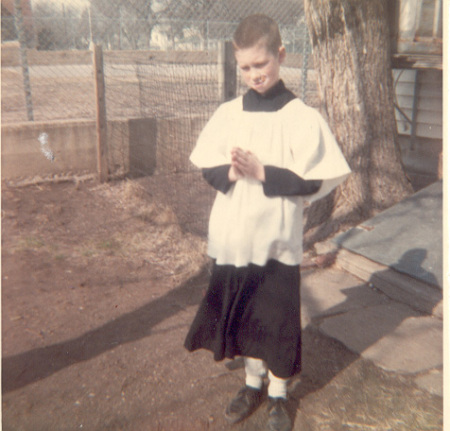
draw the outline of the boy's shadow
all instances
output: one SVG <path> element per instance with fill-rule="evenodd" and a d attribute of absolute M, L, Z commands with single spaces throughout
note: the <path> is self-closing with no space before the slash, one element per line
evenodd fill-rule
<path fill-rule="evenodd" d="M 73 364 L 88 360 L 115 347 L 150 335 L 154 326 L 166 319 L 176 314 L 187 306 L 198 304 L 203 296 L 201 287 L 207 285 L 209 276 L 206 266 L 199 274 L 158 299 L 86 333 L 76 338 L 51 345 L 34 349 L 8 357 L 3 358 L 2 365 L 3 388 L 4 393 L 21 388 L 29 384 L 43 379 Z M 406 319 L 421 314 L 404 305 L 405 312 L 393 315 L 385 321 L 379 323 L 378 331 L 367 331 L 367 337 L 360 337 L 359 350 L 353 353 L 343 344 L 320 332 L 317 328 L 317 320 L 341 313 L 345 310 L 354 309 L 368 290 L 370 281 L 341 291 L 347 296 L 346 300 L 335 306 L 316 314 L 314 319 L 303 331 L 303 344 L 302 373 L 294 378 L 290 388 L 290 399 L 289 410 L 294 421 L 301 401 L 309 394 L 319 391 L 359 358 L 361 353 L 379 340 L 393 331 Z M 406 252 L 402 259 L 407 259 L 423 271 L 421 265 L 426 256 L 426 250 L 418 249 Z M 229 369 L 240 368 L 241 361 L 235 360 L 226 364 Z M 358 332 L 364 334 L 365 326 L 360 326 Z"/>
<path fill-rule="evenodd" d="M 403 303 L 399 313 L 398 307 L 390 313 L 388 319 L 377 319 L 374 326 L 374 321 L 361 315 L 357 328 L 353 327 L 347 329 L 349 334 L 355 334 L 356 339 L 353 345 L 358 347 L 352 351 L 341 342 L 324 333 L 317 327 L 329 317 L 343 315 L 348 311 L 355 310 L 369 304 L 368 295 L 379 296 L 380 300 L 379 304 L 395 304 L 392 299 L 381 293 L 375 293 L 370 286 L 381 279 L 388 273 L 395 270 L 389 269 L 373 274 L 368 282 L 341 290 L 346 296 L 345 301 L 322 311 L 312 297 L 305 298 L 304 308 L 317 308 L 311 311 L 311 321 L 302 331 L 302 371 L 291 379 L 289 387 L 289 412 L 294 423 L 302 400 L 310 394 L 317 392 L 333 381 L 336 377 L 359 359 L 364 351 L 395 330 L 405 319 L 431 314 L 432 310 L 436 304 L 428 304 L 429 313 L 416 311 Z M 426 249 L 413 249 L 406 252 L 394 266 L 406 264 L 415 266 L 415 274 L 422 272 L 426 279 L 436 280 L 434 276 L 423 268 L 422 264 L 427 255 Z M 245 429 L 256 429 L 265 421 L 259 413 Z M 243 368 L 243 362 L 240 358 L 225 365 L 230 369 Z M 302 296 L 306 296 L 307 291 L 302 292 Z"/>
<path fill-rule="evenodd" d="M 417 311 L 402 303 L 401 311 L 397 308 L 385 319 L 376 318 L 376 322 L 361 313 L 361 318 L 347 331 L 356 337 L 352 351 L 339 341 L 323 334 L 314 324 L 326 320 L 326 316 L 330 317 L 352 310 L 364 301 L 364 296 L 370 294 L 371 286 L 384 279 L 386 274 L 395 271 L 389 268 L 384 271 L 372 274 L 371 278 L 365 283 L 341 290 L 346 296 L 346 300 L 316 315 L 303 331 L 302 335 L 303 339 L 302 371 L 290 394 L 291 400 L 291 413 L 295 419 L 301 400 L 311 393 L 318 391 L 323 388 L 339 374 L 360 358 L 363 352 L 383 338 L 391 333 L 405 320 L 411 317 L 430 315 L 437 303 L 428 303 L 426 308 L 429 312 Z M 393 267 L 414 266 L 416 274 L 426 275 L 425 279 L 434 280 L 434 285 L 439 286 L 436 277 L 421 266 L 427 255 L 426 250 L 419 248 L 407 251 Z M 379 296 L 385 297 L 387 305 L 393 301 L 380 292 Z"/>
<path fill-rule="evenodd" d="M 75 338 L 47 346 L 37 348 L 2 359 L 2 392 L 7 393 L 48 377 L 61 370 L 74 364 L 88 360 L 116 347 L 151 335 L 154 327 L 162 321 L 175 315 L 186 307 L 198 304 L 202 297 L 202 287 L 206 287 L 209 276 L 209 269 L 207 264 L 193 277 L 161 297 L 104 324 Z"/>

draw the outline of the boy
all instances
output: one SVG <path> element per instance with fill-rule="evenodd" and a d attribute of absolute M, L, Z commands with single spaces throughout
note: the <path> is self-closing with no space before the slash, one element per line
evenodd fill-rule
<path fill-rule="evenodd" d="M 185 341 L 188 351 L 204 348 L 213 351 L 215 360 L 244 356 L 246 383 L 226 409 L 225 416 L 231 424 L 248 417 L 261 403 L 264 379 L 268 375 L 269 418 L 268 430 L 291 430 L 292 424 L 286 408 L 288 379 L 300 371 L 301 350 L 300 303 L 300 265 L 302 257 L 302 219 L 304 198 L 315 200 L 327 194 L 349 174 L 350 170 L 327 125 L 317 111 L 305 105 L 285 87 L 279 76 L 280 68 L 286 56 L 277 24 L 269 17 L 260 14 L 247 17 L 239 25 L 234 35 L 235 56 L 244 81 L 249 88 L 246 94 L 220 106 L 203 130 L 190 159 L 203 173 L 204 178 L 218 191 L 211 213 L 209 225 L 208 252 L 215 262 L 209 286 Z"/>

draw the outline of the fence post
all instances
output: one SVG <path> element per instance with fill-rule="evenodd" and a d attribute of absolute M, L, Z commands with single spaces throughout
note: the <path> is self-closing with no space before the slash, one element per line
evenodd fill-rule
<path fill-rule="evenodd" d="M 106 110 L 105 87 L 103 64 L 103 53 L 101 45 L 97 45 L 93 43 L 91 46 L 93 53 L 93 62 L 95 81 L 96 109 L 97 146 L 97 165 L 100 182 L 105 182 L 108 178 L 107 147 L 107 119 Z"/>
<path fill-rule="evenodd" d="M 24 88 L 25 94 L 27 115 L 28 121 L 34 121 L 32 98 L 30 80 L 29 70 L 27 58 L 27 38 L 25 32 L 22 10 L 21 1 L 19 0 L 14 0 L 14 20 L 19 40 L 22 71 Z"/>
<path fill-rule="evenodd" d="M 234 49 L 231 41 L 224 41 L 219 43 L 218 58 L 218 81 L 219 101 L 226 101 L 236 97 L 237 86 L 236 69 L 236 61 L 234 55 Z"/>

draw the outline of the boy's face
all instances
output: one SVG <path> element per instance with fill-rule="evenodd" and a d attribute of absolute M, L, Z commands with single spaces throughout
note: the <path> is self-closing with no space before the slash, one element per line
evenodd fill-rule
<path fill-rule="evenodd" d="M 236 60 L 241 72 L 244 81 L 248 87 L 263 95 L 275 85 L 279 80 L 280 67 L 286 56 L 285 47 L 280 47 L 279 51 L 276 55 L 268 50 L 264 43 L 261 42 L 252 47 L 235 50 Z"/>

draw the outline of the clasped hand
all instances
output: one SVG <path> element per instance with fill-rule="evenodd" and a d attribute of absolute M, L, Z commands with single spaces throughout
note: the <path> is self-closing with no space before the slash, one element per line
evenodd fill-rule
<path fill-rule="evenodd" d="M 265 172 L 263 164 L 259 160 L 256 155 L 249 151 L 245 151 L 239 147 L 235 147 L 231 150 L 231 154 L 232 160 L 231 167 L 229 173 L 229 179 L 233 182 L 245 177 L 252 178 L 262 182 L 266 181 L 265 180 Z"/>

